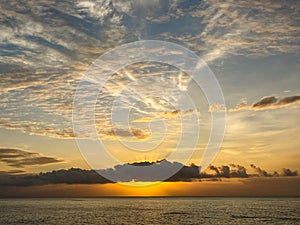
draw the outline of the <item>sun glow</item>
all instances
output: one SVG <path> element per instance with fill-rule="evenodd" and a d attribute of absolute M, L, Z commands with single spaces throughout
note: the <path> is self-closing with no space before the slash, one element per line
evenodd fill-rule
<path fill-rule="evenodd" d="M 111 189 L 118 189 L 121 196 L 168 196 L 168 195 L 165 189 L 166 189 L 167 183 L 159 182 L 132 182 L 134 181 L 126 183 L 110 184 Z"/>

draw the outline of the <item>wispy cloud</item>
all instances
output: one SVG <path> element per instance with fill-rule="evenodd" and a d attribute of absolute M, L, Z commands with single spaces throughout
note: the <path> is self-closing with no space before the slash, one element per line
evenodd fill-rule
<path fill-rule="evenodd" d="M 140 130 L 142 129 L 132 128 L 128 129 L 130 130 L 123 128 L 116 128 L 106 133 L 104 133 L 108 138 L 112 138 L 114 139 L 119 137 L 124 138 L 132 138 L 143 139 L 147 139 L 150 137 L 150 133 L 148 131 Z"/>
<path fill-rule="evenodd" d="M 91 63 L 104 52 L 118 45 L 141 39 L 156 39 L 169 40 L 186 46 L 197 52 L 209 63 L 228 55 L 263 56 L 281 53 L 294 53 L 299 51 L 299 27 L 295 18 L 299 13 L 299 2 L 257 1 L 232 3 L 215 0 L 207 0 L 199 2 L 183 1 L 143 1 L 127 0 L 75 1 L 71 0 L 55 2 L 27 0 L 29 1 L 1 1 L 0 28 L 0 70 L 1 74 L 0 93 L 0 126 L 9 129 L 17 129 L 35 135 L 45 135 L 56 138 L 74 138 L 72 131 L 72 107 L 74 92 L 77 82 Z M 109 133 L 112 128 L 105 119 L 110 118 L 109 107 L 120 91 L 131 83 L 143 77 L 168 76 L 162 84 L 171 83 L 174 88 L 167 88 L 162 85 L 157 94 L 163 92 L 165 96 L 177 95 L 187 89 L 189 80 L 187 76 L 164 65 L 145 63 L 132 66 L 116 74 L 111 81 L 107 83 L 96 107 L 97 124 L 102 127 L 104 133 Z M 170 115 L 175 115 L 177 110 L 184 113 L 187 109 L 175 108 L 155 98 L 145 98 L 152 87 L 149 79 L 149 90 L 131 89 L 128 98 L 123 98 L 125 104 L 135 99 L 144 98 L 143 106 L 134 106 L 136 118 L 151 117 L 148 113 Z M 274 107 L 291 105 L 292 98 L 278 101 Z M 240 106 L 245 109 L 249 106 Z M 251 109 L 260 109 L 250 106 Z M 89 93 L 85 96 L 88 100 Z M 168 98 L 170 102 L 175 100 Z"/>
<path fill-rule="evenodd" d="M 190 18 L 190 23 L 199 29 L 190 33 L 183 32 L 178 34 L 171 29 L 160 35 L 166 39 L 181 43 L 198 52 L 207 63 L 213 63 L 217 60 L 222 60 L 227 57 L 240 55 L 248 57 L 262 57 L 284 53 L 292 53 L 296 54 L 299 50 L 299 35 L 300 29 L 295 19 L 299 13 L 299 2 L 277 1 L 275 2 L 270 0 L 262 2 L 257 0 L 251 2 L 243 1 L 232 3 L 227 1 L 213 0 L 205 0 L 198 4 L 193 5 L 193 7 L 182 9 L 175 13 L 169 15 L 173 18 L 177 16 Z"/>
<path fill-rule="evenodd" d="M 0 171 L 0 177 L 2 175 L 6 175 L 19 174 L 26 173 L 26 171 L 22 170 L 10 170 L 8 171 Z"/>
<path fill-rule="evenodd" d="M 0 162 L 6 163 L 9 166 L 13 167 L 22 168 L 28 166 L 47 165 L 47 164 L 58 163 L 64 162 L 64 160 L 52 157 L 46 156 L 41 155 L 40 153 L 36 153 L 18 149 L 4 148 L 0 148 Z"/>

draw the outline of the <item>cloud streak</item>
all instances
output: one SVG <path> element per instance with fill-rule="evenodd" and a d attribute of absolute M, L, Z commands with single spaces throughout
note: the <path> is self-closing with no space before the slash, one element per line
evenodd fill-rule
<path fill-rule="evenodd" d="M 267 96 L 260 99 L 260 100 L 250 105 L 248 105 L 246 101 L 244 101 L 235 107 L 229 110 L 231 112 L 241 111 L 246 110 L 253 110 L 253 111 L 270 109 L 274 109 L 291 106 L 299 107 L 300 100 L 300 96 L 291 96 L 280 98 L 279 98 L 275 96 Z"/>
<path fill-rule="evenodd" d="M 9 166 L 19 168 L 23 168 L 27 166 L 32 166 L 45 165 L 64 162 L 64 160 L 52 157 L 46 156 L 41 155 L 40 153 L 36 153 L 18 149 L 4 148 L 0 148 L 0 162 L 6 163 Z"/>
<path fill-rule="evenodd" d="M 189 9 L 184 8 L 168 14 L 170 18 L 187 17 L 191 16 L 190 23 L 195 25 L 200 28 L 192 34 L 183 32 L 179 34 L 171 30 L 167 31 L 161 35 L 165 38 L 174 41 L 183 43 L 190 48 L 198 52 L 207 63 L 211 63 L 232 56 L 246 56 L 257 57 L 273 55 L 280 53 L 297 53 L 299 50 L 299 27 L 292 15 L 296 16 L 299 12 L 299 3 L 284 1 L 275 1 L 268 0 L 263 2 L 255 0 L 250 3 L 244 0 L 234 4 L 233 3 L 219 0 L 203 0 Z"/>
<path fill-rule="evenodd" d="M 119 138 L 117 137 L 126 138 L 134 138 L 134 137 L 138 139 L 147 139 L 150 137 L 150 133 L 147 131 L 142 130 L 140 129 L 134 128 L 126 129 L 120 128 L 116 128 L 104 134 L 105 135 L 112 138 Z"/>

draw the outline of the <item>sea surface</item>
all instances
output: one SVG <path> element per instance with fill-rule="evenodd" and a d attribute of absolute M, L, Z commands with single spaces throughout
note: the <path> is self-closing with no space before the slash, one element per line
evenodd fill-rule
<path fill-rule="evenodd" d="M 80 198 L 58 199 L 0 199 L 0 225 L 19 224 L 62 224 L 66 225 L 71 224 L 159 224 L 167 224 L 171 225 L 186 224 L 300 224 L 300 198 L 212 198 L 201 197 L 197 198 Z"/>

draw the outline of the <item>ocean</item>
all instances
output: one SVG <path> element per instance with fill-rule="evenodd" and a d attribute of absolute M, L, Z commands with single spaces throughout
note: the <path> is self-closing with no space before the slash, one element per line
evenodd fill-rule
<path fill-rule="evenodd" d="M 200 197 L 191 198 L 169 197 L 155 198 L 148 197 L 146 198 L 87 198 L 47 199 L 43 198 L 39 199 L 0 199 L 0 225 L 19 224 L 62 224 L 66 225 L 73 224 L 140 224 L 171 224 L 246 224 L 300 224 L 300 198 L 220 198 Z"/>

